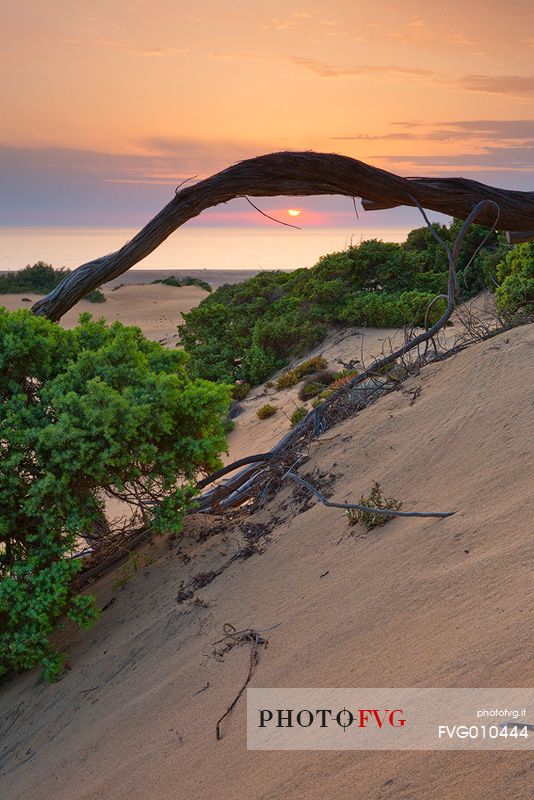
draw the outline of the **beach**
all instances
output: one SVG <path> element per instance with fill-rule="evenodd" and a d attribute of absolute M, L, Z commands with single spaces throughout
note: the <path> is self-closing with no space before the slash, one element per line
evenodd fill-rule
<path fill-rule="evenodd" d="M 136 271 L 132 270 L 117 279 L 104 284 L 102 288 L 106 299 L 105 303 L 94 303 L 82 300 L 62 318 L 61 324 L 68 328 L 75 326 L 81 313 L 89 312 L 96 318 L 103 318 L 109 323 L 118 320 L 127 325 L 137 325 L 142 328 L 144 335 L 167 346 L 175 346 L 178 341 L 177 325 L 182 321 L 182 314 L 200 303 L 208 294 L 205 290 L 196 285 L 177 287 L 151 283 L 155 280 L 162 280 L 174 274 L 177 278 L 191 276 L 206 280 L 215 288 L 223 283 L 244 280 L 256 272 L 213 270 L 186 271 L 172 270 Z M 12 310 L 19 308 L 30 308 L 41 296 L 29 293 L 0 295 L 0 305 Z"/>

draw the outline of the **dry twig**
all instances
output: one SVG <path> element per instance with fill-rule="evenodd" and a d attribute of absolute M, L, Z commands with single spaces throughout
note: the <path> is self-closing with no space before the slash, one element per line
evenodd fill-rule
<path fill-rule="evenodd" d="M 226 642 L 224 649 L 225 653 L 236 644 L 242 644 L 249 641 L 251 645 L 249 668 L 245 681 L 234 699 L 223 714 L 216 723 L 216 736 L 217 740 L 222 739 L 221 724 L 235 707 L 243 693 L 247 687 L 251 679 L 255 668 L 259 662 L 259 647 L 266 647 L 269 641 L 261 636 L 259 631 L 249 628 L 240 631 L 236 631 L 235 627 L 229 623 L 225 623 L 222 629 L 226 632 L 224 637 L 213 644 L 218 644 L 222 642 Z M 273 625 L 269 630 L 279 626 Z"/>

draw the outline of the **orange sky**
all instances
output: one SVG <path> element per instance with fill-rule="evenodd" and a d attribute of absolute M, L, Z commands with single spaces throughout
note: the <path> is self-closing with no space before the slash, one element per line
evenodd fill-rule
<path fill-rule="evenodd" d="M 534 0 L 422 2 L 418 0 L 350 0 L 339 2 L 271 2 L 199 0 L 193 3 L 176 0 L 94 0 L 87 2 L 5 0 L 2 14 L 0 166 L 0 224 L 49 224 L 136 223 L 166 202 L 172 187 L 187 175 L 206 175 L 242 157 L 279 149 L 335 150 L 405 174 L 470 174 L 483 180 L 519 188 L 534 188 Z"/>

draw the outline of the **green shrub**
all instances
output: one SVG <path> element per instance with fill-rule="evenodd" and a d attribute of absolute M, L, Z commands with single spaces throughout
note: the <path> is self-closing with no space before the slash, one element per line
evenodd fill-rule
<path fill-rule="evenodd" d="M 254 384 L 263 382 L 292 359 L 315 347 L 323 340 L 330 326 L 365 325 L 380 327 L 400 327 L 406 325 L 422 325 L 427 307 L 435 295 L 446 292 L 448 281 L 448 263 L 446 255 L 426 227 L 411 231 L 405 243 L 399 244 L 371 240 L 322 257 L 313 268 L 282 272 L 263 272 L 239 284 L 221 286 L 185 316 L 179 330 L 182 345 L 191 356 L 195 371 L 199 376 L 233 383 L 238 379 Z M 491 272 L 490 261 L 503 247 L 503 237 L 480 226 L 472 226 L 461 249 L 458 265 L 458 301 L 465 300 L 484 287 Z M 450 226 L 434 225 L 436 229 L 450 246 L 462 223 L 456 219 Z M 287 388 L 300 380 L 291 369 L 277 380 L 277 388 Z M 432 307 L 430 323 L 435 322 L 444 306 L 440 301 Z M 480 245 L 480 250 L 470 263 L 473 254 Z"/>
<path fill-rule="evenodd" d="M 225 449 L 224 420 L 229 403 L 229 387 L 191 379 L 186 370 L 187 356 L 145 339 L 138 328 L 92 321 L 89 314 L 82 315 L 79 326 L 69 331 L 26 310 L 10 312 L 0 308 L 0 641 L 0 677 L 41 664 L 47 678 L 53 678 L 61 668 L 62 657 L 50 644 L 50 636 L 63 614 L 84 628 L 94 621 L 98 614 L 93 598 L 78 593 L 73 583 L 82 561 L 70 558 L 80 537 L 90 534 L 104 512 L 105 497 L 111 492 L 140 499 L 145 509 L 145 522 L 157 531 L 179 532 L 184 510 L 192 493 L 198 471 L 212 470 L 220 465 L 218 454 Z"/>
<path fill-rule="evenodd" d="M 283 361 L 279 358 L 273 350 L 268 347 L 264 348 L 256 344 L 252 344 L 250 348 L 244 355 L 241 363 L 243 375 L 247 376 L 247 381 L 256 386 L 261 383 L 282 365 Z"/>
<path fill-rule="evenodd" d="M 266 419 L 276 414 L 278 410 L 278 406 L 271 404 L 265 404 L 259 408 L 256 412 L 257 417 L 261 420 Z"/>
<path fill-rule="evenodd" d="M 99 289 L 95 289 L 86 295 L 84 298 L 86 301 L 94 303 L 101 303 L 106 302 L 106 298 L 103 292 Z"/>
<path fill-rule="evenodd" d="M 211 294 L 212 289 L 209 283 L 197 277 L 187 276 L 183 278 L 177 278 L 174 276 L 170 276 L 164 279 L 157 279 L 151 282 L 153 284 L 160 284 L 169 286 L 180 287 L 194 285 L 198 286 Z"/>
<path fill-rule="evenodd" d="M 311 399 L 315 397 L 325 389 L 325 384 L 312 381 L 302 386 L 299 392 L 299 398 L 302 400 L 306 400 Z"/>
<path fill-rule="evenodd" d="M 530 242 L 518 245 L 506 255 L 497 268 L 497 278 L 500 285 L 496 291 L 497 308 L 501 313 L 511 317 L 519 312 L 529 314 L 534 312 L 534 243 Z"/>
<path fill-rule="evenodd" d="M 402 327 L 406 325 L 423 326 L 426 312 L 435 295 L 416 291 L 407 291 L 399 294 L 395 294 L 387 292 L 357 293 L 349 299 L 345 308 L 341 314 L 343 320 L 352 324 L 373 327 Z M 446 299 L 440 299 L 433 305 L 429 315 L 429 324 L 433 324 L 442 314 L 446 306 Z"/>
<path fill-rule="evenodd" d="M 250 383 L 245 382 L 237 382 L 232 389 L 232 398 L 239 401 L 244 399 L 249 393 L 251 389 Z"/>
<path fill-rule="evenodd" d="M 276 390 L 279 391 L 294 386 L 299 380 L 294 370 L 289 370 L 282 373 L 276 380 L 274 384 Z"/>
<path fill-rule="evenodd" d="M 286 371 L 279 376 L 275 383 L 276 390 L 279 390 L 292 387 L 302 380 L 305 376 L 323 369 L 327 368 L 327 360 L 322 356 L 315 356 L 303 362 L 292 369 Z"/>
<path fill-rule="evenodd" d="M 236 422 L 228 416 L 224 418 L 223 423 L 223 429 L 225 434 L 228 434 L 234 430 L 236 426 Z"/>
<path fill-rule="evenodd" d="M 290 418 L 291 428 L 295 427 L 302 419 L 307 416 L 308 411 L 305 406 L 300 406 L 295 409 Z"/>
<path fill-rule="evenodd" d="M 70 270 L 64 269 L 54 269 L 50 264 L 40 261 L 31 266 L 29 265 L 18 271 L 14 271 L 0 276 L 0 293 L 12 293 L 31 292 L 39 294 L 46 294 L 54 289 L 68 274 Z"/>
<path fill-rule="evenodd" d="M 386 524 L 392 517 L 384 514 L 380 514 L 356 509 L 350 509 L 345 512 L 350 525 L 361 524 L 369 531 L 376 527 Z M 392 498 L 386 498 L 383 494 L 380 484 L 374 480 L 370 494 L 366 497 L 362 496 L 359 501 L 360 504 L 371 508 L 384 509 L 400 510 L 402 503 Z"/>
<path fill-rule="evenodd" d="M 359 374 L 358 369 L 349 369 L 347 368 L 333 374 L 334 378 L 325 389 L 324 389 L 316 396 L 312 402 L 312 407 L 316 407 L 333 395 L 336 390 L 347 384 L 355 377 Z"/>
<path fill-rule="evenodd" d="M 317 396 L 327 388 L 335 379 L 336 374 L 330 370 L 321 370 L 304 379 L 302 386 L 300 387 L 298 395 L 301 400 L 307 400 Z"/>
<path fill-rule="evenodd" d="M 321 391 L 312 401 L 312 407 L 315 408 L 317 407 L 324 401 L 334 394 L 335 389 L 330 386 Z"/>
<path fill-rule="evenodd" d="M 331 384 L 332 388 L 338 388 L 345 384 L 349 382 L 355 377 L 359 374 L 359 370 L 352 368 L 344 368 L 344 369 L 335 373 L 335 377 Z"/>

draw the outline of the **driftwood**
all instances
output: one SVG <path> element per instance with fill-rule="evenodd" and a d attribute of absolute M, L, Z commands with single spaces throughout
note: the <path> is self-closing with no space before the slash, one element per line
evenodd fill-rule
<path fill-rule="evenodd" d="M 343 503 L 331 501 L 314 486 L 289 469 L 284 477 L 288 478 L 300 485 L 318 499 L 324 506 L 346 510 L 356 510 L 391 517 L 418 517 L 422 518 L 435 517 L 443 518 L 452 516 L 455 512 L 410 512 L 384 508 L 373 508 L 357 503 Z"/>
<path fill-rule="evenodd" d="M 180 187 L 173 198 L 136 236 L 117 251 L 82 265 L 72 272 L 49 294 L 36 302 L 32 308 L 35 314 L 57 321 L 87 293 L 122 274 L 151 253 L 176 229 L 205 210 L 239 197 L 256 196 L 283 196 L 334 195 L 364 198 L 364 208 L 372 210 L 408 205 L 422 207 L 464 219 L 468 217 L 475 206 L 484 201 L 492 201 L 481 206 L 478 221 L 489 226 L 494 224 L 494 204 L 498 205 L 500 212 L 497 228 L 510 232 L 510 239 L 515 242 L 533 238 L 532 223 L 534 216 L 534 193 L 501 189 L 463 178 L 405 178 L 345 156 L 310 152 L 282 152 L 263 155 L 240 162 L 194 185 Z"/>

